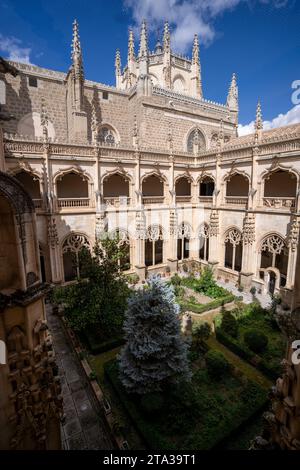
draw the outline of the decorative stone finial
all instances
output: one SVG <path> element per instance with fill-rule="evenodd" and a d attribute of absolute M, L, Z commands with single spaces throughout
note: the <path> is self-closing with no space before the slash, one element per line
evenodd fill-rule
<path fill-rule="evenodd" d="M 256 131 L 264 129 L 263 128 L 263 122 L 262 118 L 261 105 L 260 100 L 258 100 L 256 111 L 255 129 Z"/>
<path fill-rule="evenodd" d="M 147 31 L 146 20 L 143 20 L 141 28 L 140 39 L 139 58 L 148 57 L 148 52 L 147 35 Z"/>
<path fill-rule="evenodd" d="M 128 63 L 135 60 L 134 42 L 134 38 L 133 31 L 130 27 L 129 31 L 128 44 Z"/>
<path fill-rule="evenodd" d="M 84 78 L 83 64 L 82 55 L 79 33 L 79 28 L 77 20 L 75 19 L 73 23 L 73 30 L 72 51 L 72 60 L 74 69 L 75 77 L 80 79 L 83 80 Z"/>
<path fill-rule="evenodd" d="M 238 88 L 237 84 L 236 75 L 237 74 L 233 73 L 229 90 L 227 98 L 227 106 L 231 109 L 229 110 L 238 111 Z"/>
<path fill-rule="evenodd" d="M 163 49 L 164 53 L 169 53 L 170 51 L 170 37 L 169 24 L 167 20 L 164 25 L 163 43 Z"/>

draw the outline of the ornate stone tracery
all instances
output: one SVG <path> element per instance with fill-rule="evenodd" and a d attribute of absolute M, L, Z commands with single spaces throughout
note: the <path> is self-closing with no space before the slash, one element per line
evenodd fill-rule
<path fill-rule="evenodd" d="M 272 234 L 274 235 L 270 235 L 266 238 L 264 240 L 261 246 L 261 251 L 268 251 L 274 255 L 279 254 L 281 254 L 285 249 L 286 251 L 286 244 L 282 237 L 278 236 L 280 235 Z"/>
<path fill-rule="evenodd" d="M 240 243 L 242 239 L 242 235 L 240 231 L 234 228 L 227 230 L 227 232 L 224 241 L 225 243 L 228 242 L 235 246 L 239 244 Z"/>
<path fill-rule="evenodd" d="M 150 226 L 149 226 L 146 233 L 146 239 L 147 239 L 152 242 L 154 241 L 154 242 L 158 240 L 163 240 L 163 231 L 160 225 L 154 224 Z"/>
<path fill-rule="evenodd" d="M 63 253 L 70 252 L 72 252 L 78 255 L 79 253 L 84 247 L 90 250 L 91 246 L 90 247 L 90 243 L 85 235 L 75 233 L 71 233 L 71 234 L 67 236 L 63 243 L 62 250 Z"/>

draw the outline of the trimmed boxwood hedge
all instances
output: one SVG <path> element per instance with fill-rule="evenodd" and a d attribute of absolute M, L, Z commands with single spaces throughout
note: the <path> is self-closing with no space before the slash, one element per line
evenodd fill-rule
<path fill-rule="evenodd" d="M 277 369 L 273 368 L 266 363 L 263 359 L 256 355 L 249 349 L 245 346 L 240 344 L 239 341 L 224 332 L 220 327 L 216 326 L 216 321 L 215 323 L 215 332 L 217 340 L 233 352 L 239 356 L 244 359 L 259 370 L 265 375 L 272 380 L 276 380 L 280 373 Z M 256 357 L 259 360 L 255 360 Z"/>
<path fill-rule="evenodd" d="M 235 300 L 235 296 L 233 294 L 217 299 L 215 299 L 210 302 L 206 304 L 199 304 L 191 302 L 182 301 L 178 301 L 182 312 L 189 311 L 190 311 L 197 314 L 201 314 L 207 311 L 212 310 Z"/>
<path fill-rule="evenodd" d="M 82 338 L 87 345 L 92 354 L 99 354 L 105 352 L 123 345 L 125 342 L 123 337 L 108 338 L 107 340 L 101 341 L 97 340 L 97 336 L 96 336 L 89 332 L 86 332 L 82 334 Z"/>
<path fill-rule="evenodd" d="M 226 401 L 226 407 L 225 417 L 217 418 L 214 413 L 221 412 L 222 406 L 220 394 L 218 387 L 214 389 L 217 393 L 215 395 L 206 390 L 206 386 L 200 391 L 199 389 L 197 398 L 199 405 L 196 400 L 189 412 L 181 414 L 182 420 L 181 430 L 183 442 L 183 448 L 187 450 L 190 449 L 208 450 L 213 448 L 241 426 L 245 426 L 247 421 L 251 418 L 253 414 L 264 407 L 267 401 L 266 391 L 253 381 L 249 380 L 239 392 L 241 401 L 238 403 L 232 403 L 233 417 L 228 408 L 230 401 Z M 180 443 L 172 440 L 178 431 L 171 430 L 161 427 L 159 423 L 151 421 L 147 416 L 142 414 L 135 396 L 128 396 L 118 377 L 118 366 L 116 361 L 111 361 L 106 363 L 104 367 L 106 376 L 113 388 L 133 425 L 146 446 L 148 450 L 176 450 L 180 449 Z M 190 415 L 191 410 L 198 415 L 207 411 L 207 415 L 202 416 L 206 425 L 201 432 L 195 434 L 189 427 Z M 206 371 L 198 370 L 195 374 L 205 375 Z M 212 379 L 208 379 L 210 384 L 212 380 L 213 387 L 215 382 Z M 199 377 L 199 381 L 203 384 L 203 379 Z M 236 380 L 229 376 L 228 380 Z M 225 384 L 219 384 L 219 388 Z M 213 415 L 210 411 L 214 409 Z M 187 404 L 189 408 L 192 404 Z M 166 412 L 165 407 L 162 412 Z M 186 428 L 184 432 L 182 427 Z M 185 393 L 183 389 L 183 397 Z M 168 403 L 172 408 L 172 404 Z"/>

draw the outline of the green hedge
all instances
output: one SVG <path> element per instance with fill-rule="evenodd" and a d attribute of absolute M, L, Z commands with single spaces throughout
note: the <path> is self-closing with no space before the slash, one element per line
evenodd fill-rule
<path fill-rule="evenodd" d="M 199 304 L 191 302 L 179 301 L 179 304 L 181 308 L 181 311 L 190 311 L 197 314 L 201 314 L 207 311 L 212 310 L 235 300 L 235 296 L 232 294 L 221 298 L 213 300 L 210 302 L 206 304 Z"/>
<path fill-rule="evenodd" d="M 105 352 L 123 345 L 125 343 L 124 338 L 120 337 L 109 338 L 106 340 L 99 341 L 99 340 L 96 335 L 95 335 L 91 332 L 86 332 L 82 334 L 82 337 L 84 341 L 87 345 L 92 354 L 99 354 Z"/>
<path fill-rule="evenodd" d="M 220 397 L 219 392 L 212 396 L 210 387 L 210 392 L 205 391 L 205 386 L 202 390 L 195 403 L 196 408 L 192 408 L 193 412 L 200 416 L 204 413 L 203 417 L 205 424 L 203 431 L 195 434 L 189 427 L 189 423 L 190 415 L 183 416 L 182 427 L 186 426 L 186 430 L 182 435 L 184 449 L 211 449 L 233 432 L 236 432 L 240 426 L 244 426 L 251 416 L 263 407 L 267 401 L 266 392 L 254 382 L 248 381 L 244 388 L 240 390 L 242 400 L 237 403 L 232 403 L 232 411 L 234 416 L 228 411 L 228 406 L 231 402 L 227 401 L 226 417 L 220 422 L 215 414 L 221 411 L 223 406 L 220 402 Z M 180 449 L 180 444 L 175 442 L 172 435 L 174 431 L 166 434 L 167 430 L 160 432 L 161 426 L 157 423 L 152 423 L 140 412 L 136 398 L 133 396 L 128 396 L 118 377 L 118 366 L 116 361 L 111 361 L 105 364 L 105 374 L 133 425 L 149 450 L 176 450 Z M 198 371 L 199 374 L 205 375 L 205 371 Z M 210 384 L 212 379 L 207 379 Z M 214 409 L 213 415 L 210 411 Z M 229 381 L 233 379 L 227 377 Z"/>
<path fill-rule="evenodd" d="M 265 375 L 272 380 L 276 380 L 280 374 L 280 371 L 271 367 L 262 359 L 258 356 L 254 354 L 251 350 L 242 345 L 234 338 L 224 332 L 221 328 L 217 326 L 215 321 L 215 332 L 217 340 L 229 349 L 240 357 L 244 359 L 259 370 Z M 255 358 L 260 358 L 256 363 Z"/>
<path fill-rule="evenodd" d="M 118 373 L 118 366 L 117 361 L 113 360 L 104 364 L 104 369 L 106 377 L 108 378 L 121 403 L 125 409 L 136 430 L 143 440 L 148 449 L 155 450 L 161 449 L 176 450 L 176 447 L 170 448 L 169 440 L 166 440 L 163 436 L 159 434 L 156 428 L 150 423 L 144 420 L 133 402 L 129 399 L 126 391 L 119 380 Z"/>

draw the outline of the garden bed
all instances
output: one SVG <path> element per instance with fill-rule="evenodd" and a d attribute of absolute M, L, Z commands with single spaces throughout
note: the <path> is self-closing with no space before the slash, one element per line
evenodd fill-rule
<path fill-rule="evenodd" d="M 230 294 L 226 296 L 216 299 L 211 300 L 209 303 L 204 304 L 200 304 L 196 302 L 186 301 L 178 299 L 178 302 L 181 308 L 181 312 L 185 312 L 187 311 L 192 312 L 196 314 L 201 314 L 208 311 L 222 306 L 232 302 L 235 300 L 235 296 Z"/>
<path fill-rule="evenodd" d="M 216 336 L 217 340 L 233 352 L 253 365 L 269 378 L 273 380 L 277 379 L 280 374 L 280 363 L 285 355 L 286 341 L 278 328 L 269 318 L 266 311 L 258 307 L 254 307 L 250 305 L 246 307 L 244 313 L 237 318 L 238 332 L 236 337 L 231 336 L 221 328 L 221 316 L 214 318 Z M 254 329 L 265 335 L 268 339 L 268 344 L 265 350 L 258 354 L 249 349 L 244 339 L 244 333 L 250 329 Z"/>
<path fill-rule="evenodd" d="M 161 408 L 151 412 L 146 411 L 139 396 L 135 395 L 129 396 L 120 382 L 118 375 L 118 366 L 115 360 L 105 364 L 105 373 L 138 432 L 143 439 L 148 449 L 157 450 L 192 450 L 211 449 L 228 436 L 266 404 L 266 392 L 254 382 L 247 380 L 245 376 L 236 377 L 231 374 L 225 375 L 221 381 L 216 381 L 209 376 L 206 369 L 199 369 L 194 372 L 192 383 L 185 386 L 171 388 L 166 395 L 159 398 L 163 400 Z"/>
<path fill-rule="evenodd" d="M 87 330 L 81 334 L 83 340 L 92 354 L 99 354 L 113 349 L 122 346 L 124 343 L 124 338 L 120 336 L 120 337 L 105 338 L 100 336 L 96 331 L 91 330 Z"/>

